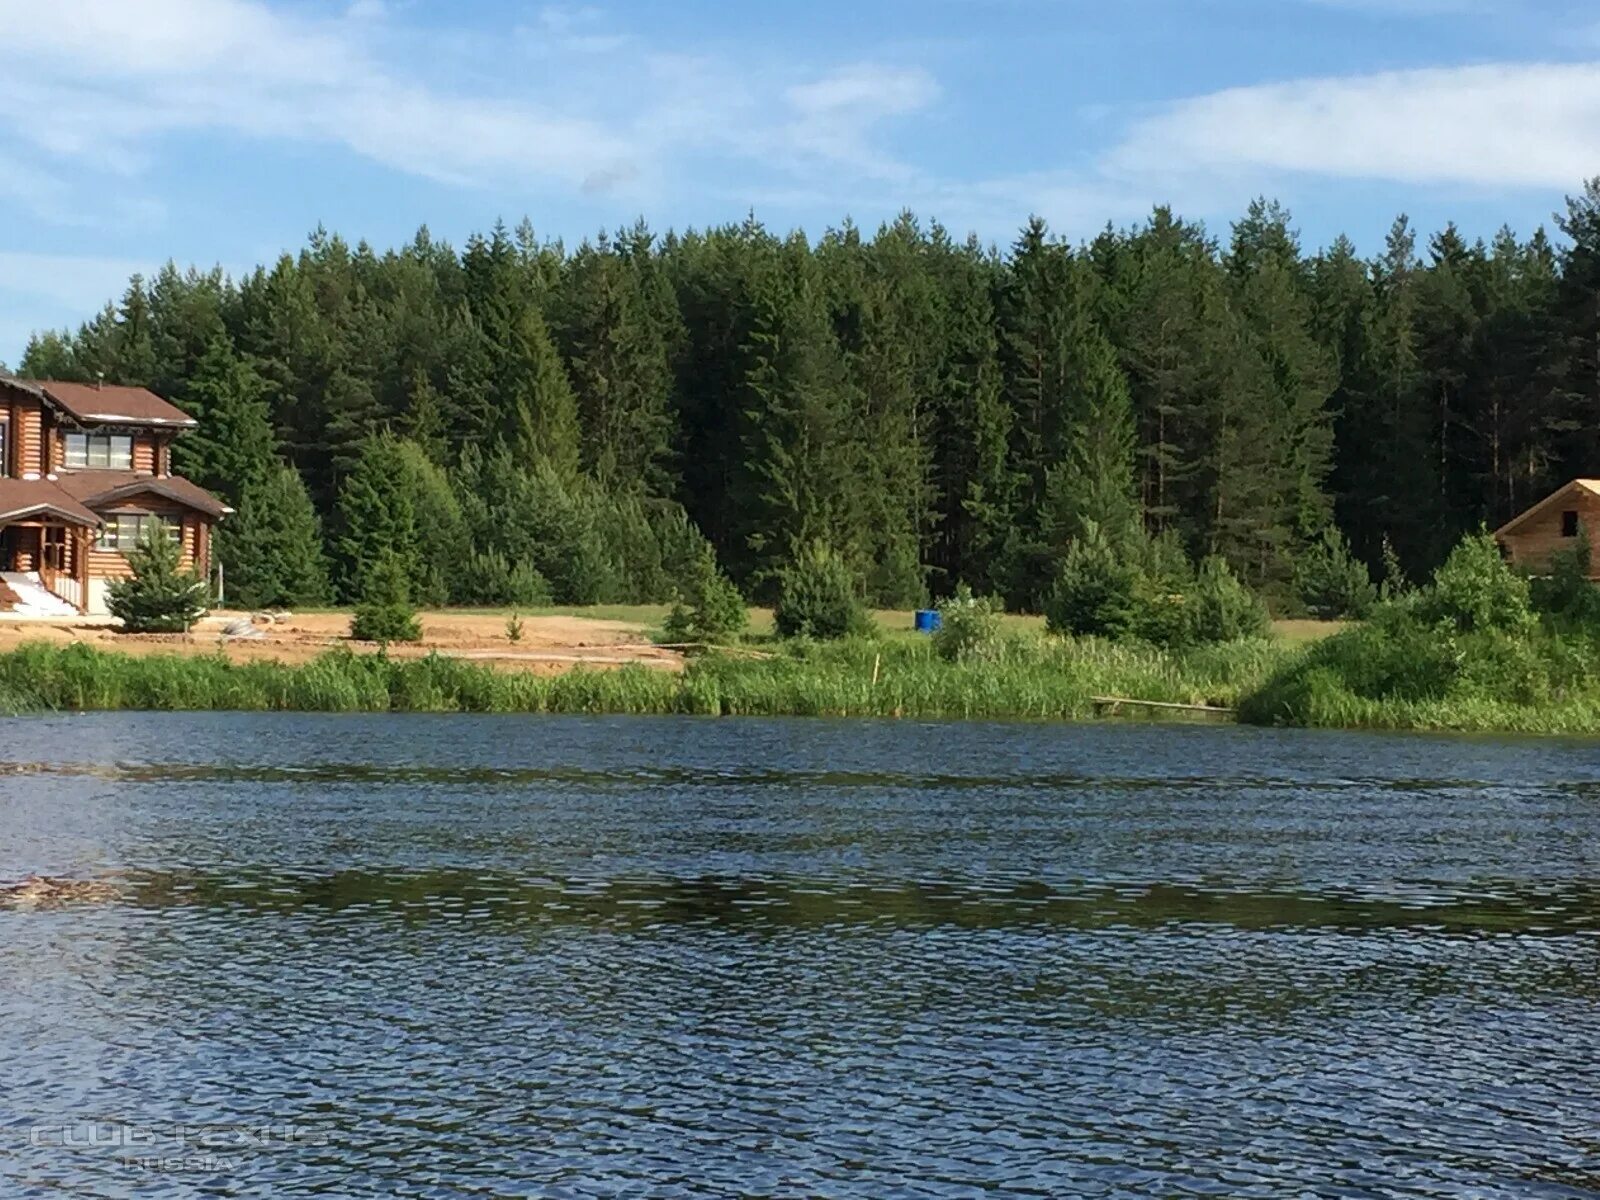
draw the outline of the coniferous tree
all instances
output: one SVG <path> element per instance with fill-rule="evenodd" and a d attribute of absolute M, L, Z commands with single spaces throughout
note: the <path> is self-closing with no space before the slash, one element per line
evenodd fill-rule
<path fill-rule="evenodd" d="M 1060 554 L 1089 527 L 1097 528 L 1115 547 L 1130 547 L 1142 531 L 1136 502 L 1134 470 L 1135 433 L 1128 389 L 1110 342 L 1096 332 L 1086 334 L 1075 349 L 1072 367 L 1072 411 L 1062 461 L 1048 468 L 1044 526 L 1048 541 Z"/>
<path fill-rule="evenodd" d="M 1215 399 L 1226 386 L 1227 358 L 1224 348 L 1227 301 L 1213 246 L 1197 228 L 1186 225 L 1165 208 L 1158 208 L 1143 228 L 1121 240 L 1113 235 L 1101 240 L 1096 262 L 1109 281 L 1102 303 L 1130 385 L 1137 428 L 1141 505 L 1151 531 L 1173 530 L 1193 551 L 1208 542 L 1207 498 L 1202 473 L 1215 424 L 1211 410 Z"/>
<path fill-rule="evenodd" d="M 640 255 L 648 251 L 648 237 L 627 256 L 605 238 L 593 246 L 585 244 L 569 263 L 562 291 L 562 337 L 582 426 L 584 467 L 613 486 L 661 494 L 670 490 L 673 439 L 672 372 L 667 331 L 662 328 L 646 294 L 647 279 L 640 265 Z"/>
<path fill-rule="evenodd" d="M 321 524 L 298 472 L 279 465 L 262 480 L 244 489 L 236 512 L 218 527 L 214 548 L 224 569 L 225 603 L 238 608 L 296 607 L 326 604 L 332 594 L 323 546 Z"/>
<path fill-rule="evenodd" d="M 240 359 L 224 339 L 214 340 L 197 363 L 184 391 L 183 407 L 199 424 L 173 444 L 174 470 L 235 503 L 248 490 L 262 486 L 275 471 L 278 461 L 266 382 L 250 363 Z"/>
<path fill-rule="evenodd" d="M 1288 227 L 1288 214 L 1278 206 L 1258 201 L 1235 230 L 1228 261 L 1245 354 L 1228 394 L 1220 398 L 1235 427 L 1221 430 L 1221 445 L 1230 446 L 1234 480 L 1219 473 L 1215 481 L 1217 506 L 1212 545 L 1257 584 L 1286 584 L 1292 574 L 1294 546 L 1326 526 L 1332 508 L 1324 486 L 1331 467 L 1332 433 L 1326 403 L 1336 384 L 1332 357 L 1313 334 L 1313 302 L 1296 235 Z"/>
<path fill-rule="evenodd" d="M 855 408 L 855 435 L 862 445 L 859 518 L 868 598 L 875 604 L 896 609 L 923 603 L 927 593 L 922 551 L 933 521 L 931 459 L 926 438 L 926 401 L 936 382 L 937 324 L 936 294 L 923 266 L 923 238 L 914 220 L 908 214 L 880 232 L 869 248 L 850 225 L 826 238 L 818 253 L 829 309 Z"/>
<path fill-rule="evenodd" d="M 124 632 L 141 633 L 185 633 L 206 613 L 206 585 L 191 568 L 182 565 L 180 546 L 159 523 L 127 554 L 131 577 L 113 580 L 108 587 L 107 607 L 111 615 L 121 621 Z"/>
<path fill-rule="evenodd" d="M 397 440 L 392 458 L 399 471 L 398 486 L 406 494 L 412 514 L 415 543 L 414 571 L 409 581 L 411 599 L 433 608 L 451 601 L 462 586 L 459 578 L 464 568 L 463 559 L 471 546 L 461 508 L 447 475 L 417 444 L 404 440 Z"/>
<path fill-rule="evenodd" d="M 421 640 L 422 632 L 409 592 L 406 565 L 401 556 L 392 551 L 384 551 L 373 563 L 362 580 L 361 593 L 351 621 L 351 637 L 356 640 L 377 642 L 383 644 L 391 642 L 415 642 Z"/>
<path fill-rule="evenodd" d="M 744 499 L 745 542 L 756 553 L 758 567 L 769 571 L 804 547 L 819 541 L 837 547 L 854 569 L 861 563 L 864 540 L 858 504 L 861 449 L 851 417 L 853 397 L 843 358 L 827 319 L 820 283 L 802 240 L 789 241 L 760 281 L 755 298 L 756 313 L 744 354 L 744 456 L 751 486 Z"/>
<path fill-rule="evenodd" d="M 511 334 L 502 439 L 522 461 L 547 463 L 559 476 L 571 478 L 578 473 L 581 457 L 576 403 L 562 362 L 538 311 L 530 308 L 522 314 Z"/>
<path fill-rule="evenodd" d="M 1051 540 L 1066 519 L 1053 510 L 1052 481 L 1068 458 L 1073 438 L 1082 365 L 1093 356 L 1084 348 L 1100 338 L 1093 305 L 1095 277 L 1088 265 L 1060 243 L 1050 239 L 1044 221 L 1034 217 L 1021 234 L 1001 284 L 997 307 L 1004 395 L 1013 417 L 1011 454 L 1015 465 L 1016 488 L 1003 564 L 1005 594 L 1012 605 L 1036 612 L 1051 586 L 1061 548 Z"/>
<path fill-rule="evenodd" d="M 1581 194 L 1567 198 L 1566 210 L 1556 223 L 1569 242 L 1562 256 L 1560 280 L 1553 298 L 1554 322 L 1550 359 L 1560 410 L 1560 435 L 1555 441 L 1561 461 L 1557 475 L 1574 476 L 1593 469 L 1600 460 L 1600 424 L 1595 418 L 1600 411 L 1600 176 L 1587 181 Z"/>
<path fill-rule="evenodd" d="M 341 486 L 336 517 L 336 553 L 341 597 L 351 602 L 362 598 L 368 575 L 382 559 L 391 556 L 403 574 L 409 599 L 414 581 L 423 573 L 423 558 L 419 551 L 413 489 L 407 485 L 408 461 L 401 442 L 388 433 L 367 440 L 354 467 Z"/>
<path fill-rule="evenodd" d="M 936 515 L 928 559 L 938 572 L 941 591 L 963 580 L 979 595 L 992 595 L 1000 588 L 1000 555 L 1005 542 L 1017 480 L 1009 455 L 1013 417 L 1002 391 L 992 294 L 997 264 L 973 242 L 958 248 L 951 244 L 943 230 L 936 228 L 931 239 L 939 307 L 943 316 L 942 353 L 931 382 L 931 479 Z"/>

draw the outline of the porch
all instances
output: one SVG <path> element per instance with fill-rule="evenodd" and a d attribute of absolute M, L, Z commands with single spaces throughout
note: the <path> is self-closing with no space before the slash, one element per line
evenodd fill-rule
<path fill-rule="evenodd" d="M 80 524 L 43 518 L 16 520 L 0 526 L 0 598 L 0 608 L 26 606 L 40 609 L 39 616 L 67 615 L 47 610 L 52 606 L 38 603 L 28 593 L 30 586 L 37 587 L 78 615 L 86 612 L 92 529 Z"/>

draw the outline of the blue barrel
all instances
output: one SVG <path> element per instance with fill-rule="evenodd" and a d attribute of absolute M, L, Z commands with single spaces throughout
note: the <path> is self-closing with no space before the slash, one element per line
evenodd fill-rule
<path fill-rule="evenodd" d="M 935 610 L 917 610 L 914 617 L 914 629 L 920 633 L 931 634 L 940 630 L 942 623 L 941 614 Z"/>

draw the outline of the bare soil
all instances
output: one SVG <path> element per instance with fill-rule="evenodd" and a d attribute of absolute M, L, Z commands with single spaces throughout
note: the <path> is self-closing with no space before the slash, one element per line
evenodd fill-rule
<path fill-rule="evenodd" d="M 424 636 L 420 643 L 390 645 L 391 657 L 420 657 L 432 653 L 478 661 L 503 669 L 556 675 L 579 666 L 605 670 L 632 663 L 665 670 L 681 670 L 683 656 L 648 644 L 645 625 L 627 621 L 564 616 L 524 616 L 521 640 L 509 640 L 504 614 L 465 612 L 427 612 L 419 614 Z M 79 642 L 129 653 L 215 653 L 219 650 L 235 663 L 271 660 L 300 664 L 341 645 L 359 653 L 377 652 L 377 645 L 350 640 L 348 613 L 288 614 L 267 625 L 257 616 L 258 638 L 230 638 L 223 634 L 230 621 L 252 619 L 249 613 L 218 611 L 205 618 L 189 635 L 127 635 L 104 623 L 44 620 L 0 622 L 0 653 L 30 641 Z"/>

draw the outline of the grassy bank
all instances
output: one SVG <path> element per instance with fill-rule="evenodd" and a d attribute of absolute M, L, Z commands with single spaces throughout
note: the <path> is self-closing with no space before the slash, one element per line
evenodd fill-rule
<path fill-rule="evenodd" d="M 577 670 L 551 678 L 504 671 L 441 656 L 406 660 L 336 651 L 299 666 L 272 662 L 234 663 L 219 656 L 130 655 L 79 645 L 28 645 L 0 657 L 0 711 L 144 709 L 351 712 L 481 712 L 853 716 L 1071 719 L 1092 716 L 1091 696 L 1104 694 L 1192 703 L 1232 704 L 1287 663 L 1298 651 L 1279 642 L 1260 641 L 1174 652 L 1084 639 L 1075 642 L 1015 637 L 995 660 L 960 664 L 941 661 L 925 639 L 897 638 L 788 646 L 768 658 L 712 654 L 696 660 L 679 676 L 633 667 L 607 671 Z"/>
<path fill-rule="evenodd" d="M 1532 625 L 1516 631 L 1488 628 L 1464 630 L 1424 619 L 1412 605 L 1383 612 L 1370 622 L 1310 647 L 1241 699 L 1240 719 L 1254 724 L 1333 728 L 1590 735 L 1600 730 L 1600 640 L 1584 632 Z"/>
<path fill-rule="evenodd" d="M 1488 533 L 1465 537 L 1426 586 L 1381 603 L 1368 621 L 1312 646 L 1243 698 L 1240 717 L 1253 723 L 1321 727 L 1584 734 L 1600 733 L 1600 591 L 1592 582 L 1587 539 L 1579 538 L 1552 559 L 1549 574 L 1533 580 L 1513 572 Z"/>

